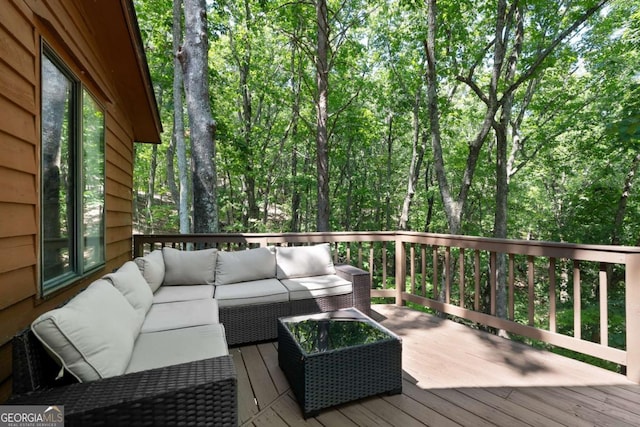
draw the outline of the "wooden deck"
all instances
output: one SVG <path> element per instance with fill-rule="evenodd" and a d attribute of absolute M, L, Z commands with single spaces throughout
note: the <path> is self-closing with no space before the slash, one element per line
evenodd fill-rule
<path fill-rule="evenodd" d="M 373 306 L 375 318 L 403 338 L 403 394 L 368 398 L 323 411 L 318 417 L 305 420 L 282 372 L 278 367 L 276 343 L 266 343 L 230 349 L 238 372 L 238 400 L 240 426 L 296 426 L 300 425 L 323 426 L 474 426 L 640 426 L 640 385 L 629 382 L 624 376 L 472 329 L 465 326 L 411 310 L 390 305 Z"/>

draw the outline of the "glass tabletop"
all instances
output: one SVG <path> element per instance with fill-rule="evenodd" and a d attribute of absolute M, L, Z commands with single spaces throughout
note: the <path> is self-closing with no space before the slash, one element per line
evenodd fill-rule
<path fill-rule="evenodd" d="M 346 311 L 336 315 L 300 316 L 281 319 L 282 322 L 305 353 L 310 354 L 319 353 L 394 339 L 394 337 L 362 314 Z"/>

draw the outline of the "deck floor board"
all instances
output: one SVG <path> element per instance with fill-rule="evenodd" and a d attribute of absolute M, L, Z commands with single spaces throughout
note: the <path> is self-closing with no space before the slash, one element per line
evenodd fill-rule
<path fill-rule="evenodd" d="M 304 420 L 300 409 L 278 364 L 276 342 L 265 343 L 230 349 L 238 372 L 239 420 L 243 426 L 449 426 L 547 426 L 640 425 L 640 385 L 629 382 L 624 376 L 467 327 L 460 324 L 401 307 L 389 305 L 375 305 L 374 318 L 403 338 L 403 394 L 393 396 L 378 396 L 359 400 L 322 411 L 317 417 Z"/>

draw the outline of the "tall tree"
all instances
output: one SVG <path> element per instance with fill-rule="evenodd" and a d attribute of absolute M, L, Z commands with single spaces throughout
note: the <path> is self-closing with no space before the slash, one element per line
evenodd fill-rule
<path fill-rule="evenodd" d="M 184 76 L 185 95 L 190 128 L 191 153 L 193 164 L 193 191 L 194 233 L 218 232 L 219 224 L 217 204 L 217 183 L 215 161 L 215 136 L 216 124 L 212 117 L 209 94 L 208 39 L 206 0 L 184 0 L 185 33 L 184 42 L 177 55 L 182 65 Z"/>
<path fill-rule="evenodd" d="M 317 182 L 317 231 L 330 231 L 329 168 L 328 121 L 329 77 L 329 63 L 328 59 L 329 41 L 329 26 L 327 4 L 327 0 L 316 0 L 317 38 L 316 63 L 317 102 L 316 107 L 317 111 L 316 150 Z"/>
<path fill-rule="evenodd" d="M 183 86 L 184 84 L 182 70 L 178 53 L 180 49 L 180 42 L 182 35 L 182 0 L 173 0 L 173 50 L 174 54 L 173 83 L 173 127 L 172 142 L 175 147 L 178 160 L 179 194 L 178 196 L 179 204 L 178 208 L 179 218 L 179 232 L 185 234 L 191 231 L 189 216 L 189 193 L 188 172 L 184 124 L 184 109 Z"/>

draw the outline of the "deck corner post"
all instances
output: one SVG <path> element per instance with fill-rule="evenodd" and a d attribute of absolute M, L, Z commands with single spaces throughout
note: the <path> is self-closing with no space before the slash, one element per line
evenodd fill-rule
<path fill-rule="evenodd" d="M 629 380 L 640 384 L 640 253 L 627 254 L 626 272 L 625 276 L 626 288 L 625 296 L 626 314 L 626 341 L 627 377 Z"/>
<path fill-rule="evenodd" d="M 395 285 L 396 291 L 395 302 L 397 306 L 402 306 L 406 304 L 403 298 L 403 294 L 406 289 L 406 250 L 402 236 L 397 235 L 395 241 Z"/>

